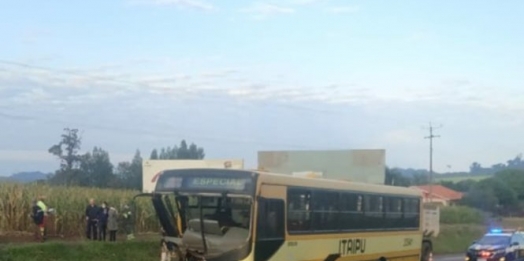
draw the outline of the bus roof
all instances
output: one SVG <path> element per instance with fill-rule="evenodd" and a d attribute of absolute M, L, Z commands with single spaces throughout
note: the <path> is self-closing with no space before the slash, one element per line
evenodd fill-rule
<path fill-rule="evenodd" d="M 290 186 L 324 189 L 347 190 L 372 193 L 380 192 L 385 194 L 421 197 L 423 193 L 417 189 L 380 184 L 374 184 L 341 180 L 337 180 L 322 178 L 315 178 L 301 177 L 285 174 L 273 173 L 257 170 L 229 169 L 214 169 L 216 170 L 222 173 L 226 171 L 232 174 L 243 176 L 257 174 L 260 183 Z M 170 172 L 174 171 L 179 172 L 185 172 L 185 170 L 197 171 L 201 168 L 193 168 L 189 169 L 165 170 L 165 172 Z M 213 170 L 209 168 L 201 169 L 208 173 Z"/>
<path fill-rule="evenodd" d="M 283 174 L 265 172 L 261 171 L 252 171 L 259 174 L 259 181 L 264 183 L 273 184 L 278 184 L 292 186 L 325 189 L 348 190 L 373 193 L 380 192 L 385 194 L 400 195 L 407 195 L 421 197 L 422 193 L 421 191 L 411 188 L 379 184 L 375 184 L 342 180 L 337 180 L 322 178 L 316 178 L 300 177 Z"/>

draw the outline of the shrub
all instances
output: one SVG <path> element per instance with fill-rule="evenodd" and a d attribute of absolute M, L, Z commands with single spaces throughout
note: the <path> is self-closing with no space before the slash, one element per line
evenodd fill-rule
<path fill-rule="evenodd" d="M 443 224 L 482 224 L 484 221 L 484 217 L 483 213 L 473 208 L 468 207 L 464 206 L 449 206 L 440 208 L 440 223 Z"/>

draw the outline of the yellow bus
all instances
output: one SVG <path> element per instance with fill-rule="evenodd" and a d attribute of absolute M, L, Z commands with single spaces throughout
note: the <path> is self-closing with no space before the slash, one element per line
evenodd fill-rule
<path fill-rule="evenodd" d="M 431 242 L 423 237 L 421 225 L 421 194 L 416 190 L 408 188 L 323 179 L 297 177 L 256 171 L 224 169 L 179 169 L 163 171 L 159 176 L 155 191 L 150 195 L 164 233 L 163 240 L 172 257 L 167 260 L 198 261 L 202 260 L 213 261 L 340 261 L 344 260 L 373 261 L 395 260 L 410 261 L 428 260 L 431 249 Z"/>

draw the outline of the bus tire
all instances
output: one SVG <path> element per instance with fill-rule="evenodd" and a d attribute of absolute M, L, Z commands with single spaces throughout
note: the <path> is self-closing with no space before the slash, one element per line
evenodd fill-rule
<path fill-rule="evenodd" d="M 431 242 L 427 241 L 423 241 L 422 245 L 421 254 L 421 261 L 432 261 L 432 246 Z"/>
<path fill-rule="evenodd" d="M 381 257 L 377 260 L 380 261 L 386 261 L 388 260 L 384 257 Z"/>

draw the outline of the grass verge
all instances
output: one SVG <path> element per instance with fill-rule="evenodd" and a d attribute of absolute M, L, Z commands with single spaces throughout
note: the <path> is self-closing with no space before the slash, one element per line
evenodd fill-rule
<path fill-rule="evenodd" d="M 105 242 L 57 242 L 6 245 L 3 249 L 0 243 L 0 261 L 86 261 L 94 260 L 101 261 L 141 261 L 158 260 L 159 254 L 159 241 L 155 234 L 137 241 L 126 241 L 114 243 Z M 486 232 L 487 227 L 483 225 L 461 224 L 454 225 L 441 225 L 440 233 L 438 237 L 433 239 L 434 254 L 463 254 L 472 241 L 481 237 Z M 524 219 L 520 218 L 514 218 L 512 219 L 505 219 L 502 223 L 502 227 L 513 228 L 520 226 L 524 226 Z"/>
<path fill-rule="evenodd" d="M 68 261 L 72 260 L 79 261 L 89 261 L 93 260 L 102 261 L 145 261 L 158 260 L 159 254 L 159 244 L 158 240 L 147 239 L 138 241 L 126 241 L 114 243 L 104 242 L 60 242 L 17 244 L 4 246 L 4 249 L 0 249 L 0 261 Z M 464 253 L 465 250 L 473 240 L 479 238 L 485 231 L 485 227 L 472 225 L 447 225 L 441 227 L 441 232 L 439 237 L 434 239 L 434 252 L 436 255 L 441 254 L 451 254 Z"/>
<path fill-rule="evenodd" d="M 441 225 L 440 233 L 438 237 L 433 239 L 434 254 L 454 254 L 465 253 L 467 247 L 471 245 L 472 241 L 476 240 L 486 233 L 486 227 L 481 225 Z"/>
<path fill-rule="evenodd" d="M 56 242 L 27 244 L 18 246 L 6 246 L 0 249 L 0 261 L 69 261 L 73 260 L 78 261 L 89 261 L 93 260 L 100 261 L 145 261 L 158 260 L 159 256 L 159 240 L 149 241 L 132 241 L 112 243 L 106 242 L 92 242 L 72 243 Z"/>
<path fill-rule="evenodd" d="M 472 219 L 470 219 L 463 217 L 456 217 L 457 220 L 462 221 L 467 220 L 471 222 L 464 224 L 440 224 L 440 233 L 438 237 L 433 239 L 434 253 L 437 254 L 457 254 L 465 253 L 466 249 L 473 241 L 478 239 L 486 233 L 489 229 L 487 225 L 474 224 Z M 524 228 L 524 218 L 504 218 L 500 223 L 500 227 L 514 229 L 519 227 Z M 451 214 L 463 216 L 467 216 L 465 211 Z"/>

